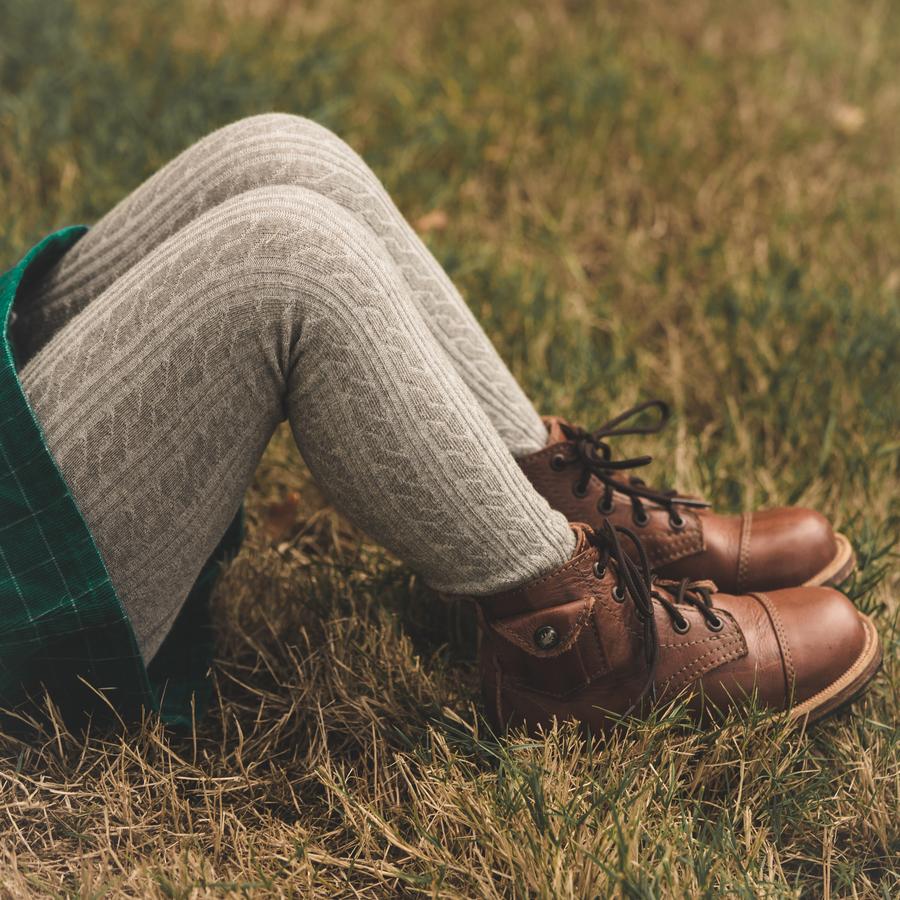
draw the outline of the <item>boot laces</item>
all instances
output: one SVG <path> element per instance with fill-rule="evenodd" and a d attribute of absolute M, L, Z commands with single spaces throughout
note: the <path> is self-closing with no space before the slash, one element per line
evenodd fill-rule
<path fill-rule="evenodd" d="M 615 460 L 606 438 L 630 435 L 647 435 L 659 433 L 671 417 L 669 406 L 662 400 L 654 399 L 631 407 L 591 432 L 576 426 L 563 424 L 562 428 L 567 438 L 575 444 L 575 457 L 566 458 L 562 453 L 554 457 L 553 464 L 559 468 L 572 463 L 581 464 L 581 473 L 574 487 L 577 494 L 584 494 L 591 477 L 596 476 L 604 485 L 604 494 L 600 503 L 601 512 L 612 512 L 613 493 L 617 491 L 631 498 L 635 522 L 640 525 L 646 524 L 648 517 L 643 505 L 646 500 L 668 510 L 670 523 L 678 529 L 685 524 L 676 507 L 707 508 L 710 504 L 702 500 L 680 496 L 676 490 L 652 488 L 635 475 L 625 480 L 616 477 L 617 472 L 647 466 L 653 459 L 648 455 Z M 619 427 L 648 409 L 657 409 L 658 419 L 650 425 Z"/>
<path fill-rule="evenodd" d="M 613 596 L 618 603 L 630 598 L 634 606 L 637 618 L 643 627 L 644 649 L 649 675 L 636 700 L 629 709 L 629 714 L 648 693 L 653 694 L 659 651 L 659 640 L 653 602 L 654 598 L 670 617 L 674 630 L 679 633 L 687 631 L 690 625 L 679 607 L 691 606 L 699 610 L 710 630 L 718 631 L 725 625 L 714 609 L 711 597 L 717 586 L 711 581 L 673 580 L 661 579 L 651 573 L 648 559 L 638 536 L 630 528 L 611 524 L 607 519 L 600 528 L 587 533 L 587 542 L 599 551 L 593 574 L 602 579 L 611 561 L 616 579 Z M 630 539 L 637 549 L 637 560 L 625 553 L 620 536 Z"/>
<path fill-rule="evenodd" d="M 679 605 L 691 606 L 699 610 L 709 628 L 714 631 L 720 630 L 724 624 L 719 616 L 715 613 L 712 601 L 712 594 L 717 588 L 713 581 L 693 581 L 687 578 L 677 580 L 660 579 L 654 576 L 653 583 L 658 589 L 651 590 L 651 596 L 659 601 L 670 617 L 676 631 L 682 633 L 688 630 L 690 624 L 678 608 Z"/>

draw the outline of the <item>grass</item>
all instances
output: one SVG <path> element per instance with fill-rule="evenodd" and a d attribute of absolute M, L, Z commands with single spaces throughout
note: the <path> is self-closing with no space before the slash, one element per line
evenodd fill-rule
<path fill-rule="evenodd" d="M 453 276 L 537 406 L 595 425 L 641 397 L 663 395 L 678 411 L 670 431 L 642 444 L 656 454 L 655 480 L 706 493 L 724 510 L 793 502 L 819 507 L 851 536 L 863 565 L 846 590 L 879 624 L 886 666 L 863 702 L 810 732 L 750 713 L 719 733 L 692 730 L 676 707 L 612 740 L 589 745 L 565 727 L 539 741 L 491 736 L 479 714 L 470 611 L 440 605 L 408 571 L 323 507 L 286 433 L 272 441 L 248 498 L 251 532 L 215 599 L 221 628 L 215 709 L 187 738 L 150 723 L 125 735 L 48 733 L 38 746 L 0 735 L 0 889 L 4 896 L 620 896 L 887 897 L 900 895 L 900 786 L 897 574 L 900 347 L 900 68 L 900 11 L 893 3 L 828 0 L 479 4 L 448 0 L 290 3 L 286 0 L 142 0 L 134 3 L 0 0 L 0 257 L 10 262 L 50 227 L 94 219 L 189 142 L 229 120 L 273 108 L 310 116 L 336 130 L 363 153 Z"/>

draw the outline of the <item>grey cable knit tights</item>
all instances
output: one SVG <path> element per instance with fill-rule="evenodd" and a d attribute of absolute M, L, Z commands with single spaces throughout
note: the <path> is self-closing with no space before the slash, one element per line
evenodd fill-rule
<path fill-rule="evenodd" d="M 18 306 L 17 339 L 31 357 L 20 377 L 51 449 L 90 527 L 148 662 L 163 640 L 201 567 L 232 518 L 275 426 L 287 416 L 300 449 L 318 483 L 342 511 L 441 590 L 485 595 L 529 579 L 567 560 L 574 543 L 566 522 L 530 487 L 511 455 L 537 449 L 546 441 L 542 423 L 448 279 L 357 155 L 327 130 L 297 117 L 266 114 L 222 129 L 187 150 L 106 215 Z"/>

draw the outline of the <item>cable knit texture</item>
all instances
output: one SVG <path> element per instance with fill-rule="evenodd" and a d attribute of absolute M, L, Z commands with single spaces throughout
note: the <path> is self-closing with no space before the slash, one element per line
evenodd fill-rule
<path fill-rule="evenodd" d="M 566 521 L 533 490 L 436 334 L 442 332 L 421 313 L 441 317 L 442 300 L 429 313 L 424 290 L 411 290 L 412 264 L 405 273 L 396 259 L 405 255 L 371 227 L 364 215 L 309 187 L 279 184 L 217 193 L 234 157 L 227 134 L 247 135 L 246 152 L 255 158 L 254 139 L 263 123 L 302 143 L 271 159 L 267 181 L 280 181 L 288 169 L 313 169 L 341 147 L 329 133 L 293 118 L 269 117 L 226 129 L 187 153 L 192 165 L 178 159 L 105 218 L 33 297 L 22 328 L 38 315 L 70 317 L 25 366 L 20 378 L 51 448 L 95 537 L 117 591 L 130 614 L 145 660 L 153 657 L 204 562 L 236 511 L 274 427 L 287 416 L 306 462 L 322 487 L 343 512 L 443 591 L 489 595 L 559 566 L 571 555 L 573 540 Z M 466 364 L 473 373 L 491 357 L 483 352 Z M 159 242 L 156 227 L 173 227 L 178 229 Z M 449 321 L 467 329 L 465 316 L 452 315 Z M 459 352 L 471 342 L 448 342 Z M 407 253 L 425 259 L 417 244 Z"/>
<path fill-rule="evenodd" d="M 367 226 L 382 243 L 428 327 L 513 454 L 519 456 L 538 451 L 546 444 L 546 431 L 539 416 L 502 360 L 445 272 L 401 214 L 377 178 L 357 153 L 331 132 L 316 123 L 297 116 L 273 113 L 248 118 L 216 131 L 177 157 L 104 217 L 66 258 L 43 288 L 24 328 L 27 357 L 54 331 L 153 249 L 203 212 L 232 197 L 261 186 L 284 185 L 304 187 L 330 199 Z"/>

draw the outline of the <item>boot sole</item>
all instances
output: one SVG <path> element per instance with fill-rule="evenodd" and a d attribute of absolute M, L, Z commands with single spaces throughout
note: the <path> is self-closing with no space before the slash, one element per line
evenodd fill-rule
<path fill-rule="evenodd" d="M 836 533 L 837 553 L 830 563 L 818 573 L 805 582 L 801 586 L 834 586 L 846 579 L 852 572 L 856 565 L 856 559 L 852 546 L 846 536 L 840 533 Z"/>
<path fill-rule="evenodd" d="M 791 709 L 789 715 L 792 720 L 806 717 L 810 724 L 834 712 L 840 707 L 849 703 L 861 694 L 880 668 L 882 661 L 882 648 L 876 629 L 870 618 L 860 613 L 866 633 L 866 642 L 860 655 L 854 663 L 836 680 L 817 694 Z"/>

